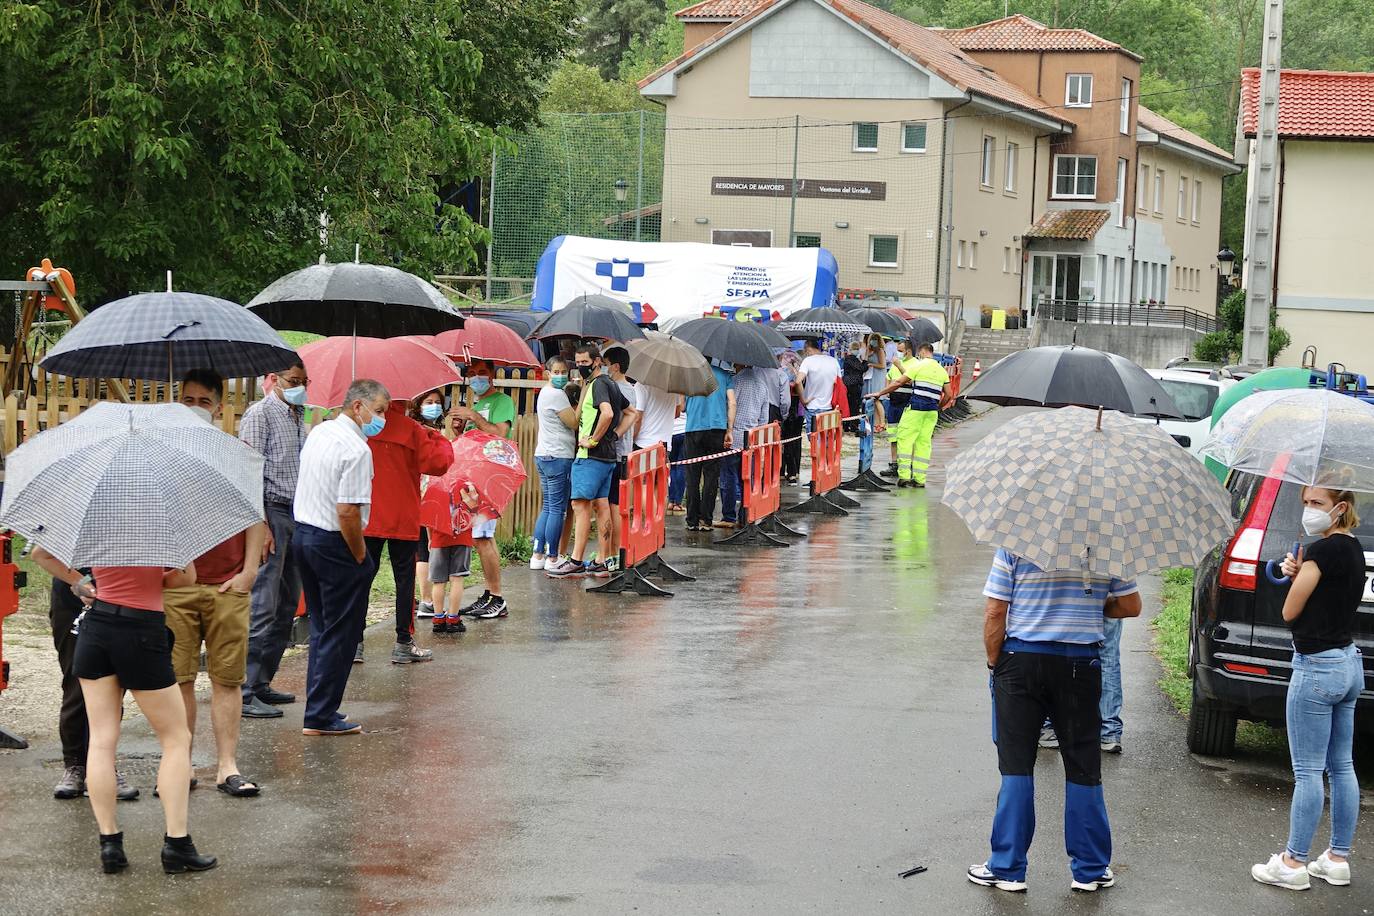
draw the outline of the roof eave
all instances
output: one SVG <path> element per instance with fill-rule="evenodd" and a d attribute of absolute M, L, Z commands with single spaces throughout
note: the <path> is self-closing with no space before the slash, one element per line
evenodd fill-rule
<path fill-rule="evenodd" d="M 1064 134 L 1072 134 L 1075 125 L 1048 116 L 1039 112 L 1018 107 L 1009 103 L 997 100 L 977 92 L 969 92 L 966 97 L 976 106 L 1032 125 Z"/>
<path fill-rule="evenodd" d="M 1158 145 L 1162 148 L 1181 156 L 1211 167 L 1226 174 L 1236 174 L 1243 170 L 1242 166 L 1238 165 L 1229 157 L 1201 149 L 1166 135 L 1160 135 Z"/>

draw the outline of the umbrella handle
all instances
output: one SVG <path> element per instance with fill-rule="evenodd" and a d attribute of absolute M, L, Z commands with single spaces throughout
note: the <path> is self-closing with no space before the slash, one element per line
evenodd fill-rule
<path fill-rule="evenodd" d="M 1279 561 L 1271 560 L 1265 566 L 1265 575 L 1272 584 L 1281 586 L 1291 583 L 1291 577 L 1276 575 L 1275 569 L 1280 567 Z M 1300 542 L 1295 541 L 1292 552 L 1296 556 L 1300 547 Z"/>

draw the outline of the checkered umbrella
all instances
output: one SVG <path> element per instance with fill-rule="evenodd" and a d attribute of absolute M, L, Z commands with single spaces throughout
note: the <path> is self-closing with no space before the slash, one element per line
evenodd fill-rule
<path fill-rule="evenodd" d="M 868 334 L 870 329 L 850 314 L 837 308 L 827 307 L 820 307 L 801 310 L 785 316 L 777 325 L 777 330 L 789 337 L 818 337 L 824 334 Z"/>
<path fill-rule="evenodd" d="M 995 430 L 948 465 L 943 502 L 955 511 L 979 540 L 1001 546 L 1047 570 L 1083 570 L 1096 575 L 1130 578 L 1171 566 L 1190 566 L 1233 532 L 1228 496 L 1209 471 L 1156 425 L 1133 420 L 1118 413 L 1067 407 L 1019 416 Z"/>
<path fill-rule="evenodd" d="M 76 418 L 33 437 L 8 456 L 0 525 L 19 532 L 71 566 L 181 566 L 263 518 L 262 456 L 244 443 L 208 424 L 181 404 L 130 404 L 98 403 Z"/>
<path fill-rule="evenodd" d="M 213 369 L 226 378 L 256 376 L 286 368 L 297 358 L 294 351 L 264 320 L 235 303 L 207 295 L 179 292 L 138 294 L 98 307 L 66 333 L 41 361 L 39 367 L 57 374 L 81 378 L 126 378 L 167 381 L 192 368 Z"/>

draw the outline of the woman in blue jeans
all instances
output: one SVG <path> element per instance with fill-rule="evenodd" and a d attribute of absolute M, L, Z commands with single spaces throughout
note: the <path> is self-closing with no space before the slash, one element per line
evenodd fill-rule
<path fill-rule="evenodd" d="M 569 505 L 571 469 L 576 450 L 577 413 L 564 390 L 568 383 L 568 365 L 562 357 L 553 357 L 547 363 L 549 382 L 539 393 L 536 403 L 538 434 L 535 457 L 542 493 L 542 506 L 533 531 L 533 550 L 529 566 L 531 570 L 550 569 L 558 564 L 559 546 Z"/>
<path fill-rule="evenodd" d="M 1304 532 L 1321 539 L 1285 557 L 1282 571 L 1293 579 L 1281 613 L 1292 629 L 1294 650 L 1286 710 L 1286 722 L 1295 781 L 1286 850 L 1251 868 L 1254 880 L 1292 890 L 1307 890 L 1312 875 L 1339 887 L 1350 884 L 1349 858 L 1358 815 L 1360 792 L 1352 761 L 1355 704 L 1364 682 L 1362 655 L 1352 642 L 1356 613 L 1365 588 L 1365 549 L 1350 532 L 1359 526 L 1353 492 L 1306 486 L 1302 491 Z M 1309 861 L 1310 846 L 1325 804 L 1322 777 L 1325 770 L 1331 785 L 1331 841 L 1328 850 Z"/>

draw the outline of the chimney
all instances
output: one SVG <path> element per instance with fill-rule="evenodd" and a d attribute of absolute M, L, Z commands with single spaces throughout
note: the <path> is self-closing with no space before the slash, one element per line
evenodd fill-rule
<path fill-rule="evenodd" d="M 684 25 L 684 52 L 690 52 L 740 18 L 772 0 L 703 0 L 678 11 L 675 15 Z"/>

